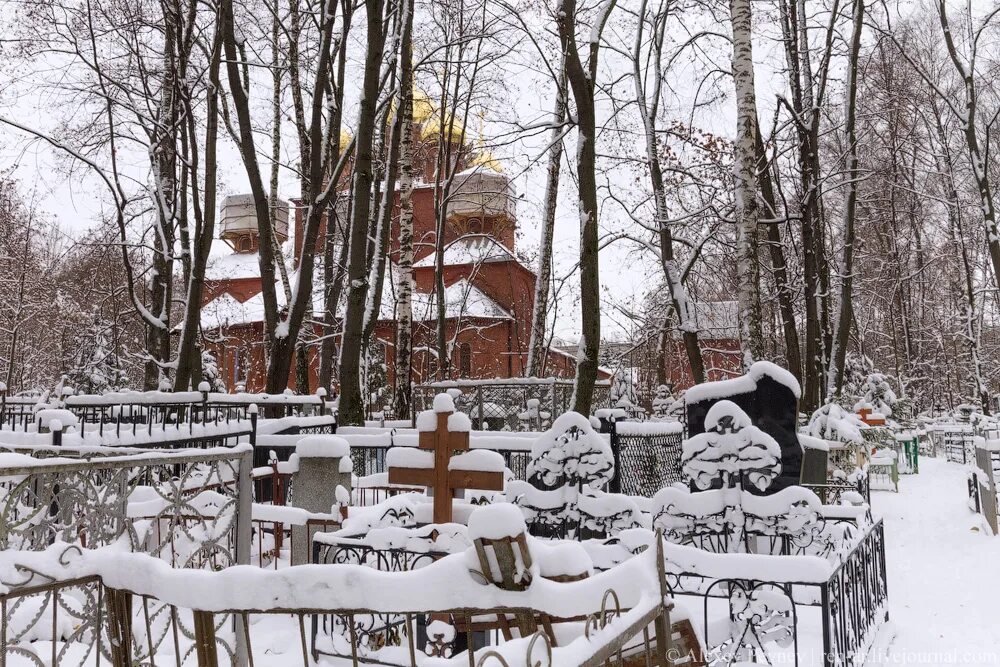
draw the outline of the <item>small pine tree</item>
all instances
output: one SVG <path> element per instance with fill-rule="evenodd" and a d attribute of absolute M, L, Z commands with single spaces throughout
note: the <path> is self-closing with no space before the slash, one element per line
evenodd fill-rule
<path fill-rule="evenodd" d="M 203 380 L 209 383 L 212 392 L 225 393 L 227 389 L 221 375 L 217 360 L 213 354 L 206 350 L 202 350 L 202 372 Z"/>
<path fill-rule="evenodd" d="M 78 339 L 73 365 L 66 377 L 66 382 L 81 393 L 98 394 L 121 390 L 128 387 L 129 377 L 120 356 L 111 342 L 108 335 L 109 326 L 99 318 L 95 316 L 91 325 Z"/>

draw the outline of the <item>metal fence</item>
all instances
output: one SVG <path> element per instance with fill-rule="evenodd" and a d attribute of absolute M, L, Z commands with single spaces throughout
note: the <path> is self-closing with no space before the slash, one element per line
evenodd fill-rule
<path fill-rule="evenodd" d="M 455 402 L 456 409 L 469 415 L 475 429 L 495 431 L 529 431 L 544 430 L 551 426 L 552 421 L 572 408 L 573 381 L 554 378 L 526 378 L 512 381 L 494 380 L 467 380 L 445 381 L 416 386 L 413 391 L 413 414 L 432 408 L 434 395 L 456 389 L 462 392 Z M 593 403 L 595 409 L 609 406 L 610 394 L 610 381 L 599 381 L 595 387 Z"/>
<path fill-rule="evenodd" d="M 58 459 L 28 456 L 6 459 L 0 469 L 0 549 L 18 551 L 63 550 L 54 557 L 64 563 L 83 549 L 112 545 L 159 558 L 174 567 L 215 570 L 251 561 L 251 450 L 245 446 L 225 451 L 146 452 L 63 448 Z M 131 645 L 128 655 L 120 655 L 121 639 L 108 624 L 107 615 L 115 605 L 132 605 L 105 589 L 96 578 L 38 584 L 39 574 L 26 566 L 13 581 L 3 581 L 9 592 L 0 599 L 0 665 L 17 656 L 35 664 L 99 664 L 103 659 L 115 664 L 144 664 L 171 641 L 169 634 L 154 632 Z M 168 617 L 182 636 L 193 636 L 194 629 L 190 617 L 178 617 L 175 609 L 142 599 L 142 611 L 147 623 L 166 627 Z M 49 645 L 52 653 L 43 661 L 37 652 Z M 66 455 L 82 458 L 67 461 Z"/>
<path fill-rule="evenodd" d="M 881 520 L 870 527 L 853 549 L 843 557 L 826 580 L 800 580 L 793 576 L 787 579 L 717 578 L 690 571 L 671 572 L 668 562 L 668 584 L 672 593 L 682 600 L 695 599 L 695 605 L 686 602 L 686 607 L 703 620 L 703 644 L 711 664 L 731 664 L 751 659 L 754 663 L 805 665 L 821 664 L 825 667 L 859 667 L 865 663 L 869 650 L 888 620 L 884 528 Z M 723 636 L 713 635 L 709 619 L 728 612 L 731 624 Z M 764 559 L 773 559 L 775 574 L 786 572 L 795 556 L 759 556 Z M 821 645 L 808 652 L 801 643 L 808 637 L 812 641 L 821 640 Z"/>
<path fill-rule="evenodd" d="M 609 439 L 618 473 L 609 486 L 609 490 L 632 495 L 650 497 L 663 487 L 682 480 L 680 462 L 681 458 L 682 438 L 679 432 L 658 432 L 654 429 L 640 433 L 632 432 L 607 422 L 606 435 Z M 397 445 L 397 438 L 412 436 L 413 431 L 398 431 L 393 429 L 380 434 L 379 442 L 364 443 L 353 434 L 345 435 L 350 443 L 354 475 L 365 477 L 387 472 L 386 457 L 388 450 Z M 528 481 L 528 466 L 531 458 L 530 439 L 524 438 L 526 446 L 515 449 L 491 448 L 501 454 L 514 479 Z M 476 442 L 477 434 L 472 433 L 472 443 Z M 288 450 L 277 454 L 291 454 Z"/>
<path fill-rule="evenodd" d="M 610 490 L 636 496 L 651 497 L 663 487 L 683 480 L 681 465 L 682 451 L 682 433 L 645 429 L 641 432 L 630 431 L 628 423 L 623 424 L 612 421 L 605 421 L 603 430 L 609 434 L 612 451 L 615 455 L 616 475 L 610 485 Z"/>
<path fill-rule="evenodd" d="M 946 459 L 950 462 L 964 464 L 968 464 L 974 461 L 974 433 L 970 430 L 941 431 L 940 436 Z"/>

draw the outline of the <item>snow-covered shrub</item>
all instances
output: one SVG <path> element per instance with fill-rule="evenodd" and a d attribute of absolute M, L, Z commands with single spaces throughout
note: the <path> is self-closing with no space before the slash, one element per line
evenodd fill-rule
<path fill-rule="evenodd" d="M 625 367 L 621 366 L 615 372 L 612 378 L 610 390 L 610 404 L 612 408 L 619 408 L 631 413 L 642 411 L 638 404 L 638 399 L 629 370 Z"/>
<path fill-rule="evenodd" d="M 675 398 L 666 385 L 659 385 L 652 400 L 652 419 L 659 421 L 679 421 L 683 414 L 684 405 L 683 392 L 680 398 Z"/>
<path fill-rule="evenodd" d="M 868 375 L 862 388 L 862 395 L 854 406 L 855 410 L 870 406 L 873 413 L 887 418 L 893 415 L 893 408 L 898 402 L 897 396 L 889 384 L 888 379 L 884 374 L 875 372 Z"/>
<path fill-rule="evenodd" d="M 121 391 L 129 386 L 129 376 L 123 360 L 109 338 L 108 333 L 111 327 L 96 316 L 91 324 L 77 339 L 78 346 L 74 355 L 73 365 L 66 377 L 64 382 L 82 393 L 93 394 L 101 394 L 114 391 Z"/>
<path fill-rule="evenodd" d="M 821 407 L 812 414 L 808 426 L 808 434 L 814 437 L 833 441 L 857 444 L 863 444 L 862 432 L 867 426 L 856 413 L 849 412 L 836 403 L 830 403 Z"/>

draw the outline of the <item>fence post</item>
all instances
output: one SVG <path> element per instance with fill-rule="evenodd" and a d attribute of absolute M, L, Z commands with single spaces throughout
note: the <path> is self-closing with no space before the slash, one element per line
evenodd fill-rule
<path fill-rule="evenodd" d="M 251 423 L 251 432 L 249 439 L 250 445 L 256 447 L 257 435 L 258 409 L 256 404 L 251 404 L 247 409 Z"/>
<path fill-rule="evenodd" d="M 198 667 L 218 667 L 218 660 L 213 613 L 195 610 L 193 615 L 195 634 L 195 643 Z M 238 659 L 239 649 L 237 649 L 237 664 L 245 664 L 245 654 L 243 663 Z M 238 615 L 237 625 L 242 624 L 242 617 Z M 240 638 L 244 636 L 242 632 L 237 636 L 238 647 Z"/>
<path fill-rule="evenodd" d="M 131 667 L 132 639 L 132 603 L 131 594 L 123 590 L 105 588 L 105 598 L 107 605 L 108 629 L 111 658 L 111 664 L 115 667 Z"/>
<path fill-rule="evenodd" d="M 252 479 L 253 451 L 242 452 L 239 462 L 237 531 L 236 548 L 236 564 L 249 565 L 251 556 L 253 483 Z M 247 630 L 244 626 L 245 622 L 242 615 L 236 614 L 234 619 L 235 633 L 235 663 L 237 667 L 242 667 L 248 664 Z M 205 656 L 211 658 L 211 662 L 202 662 L 202 651 L 203 641 L 197 638 L 199 666 L 206 665 L 213 667 L 217 665 L 217 659 L 212 614 L 208 613 L 208 626 L 211 632 L 211 641 L 206 647 L 210 646 L 211 652 Z M 198 627 L 198 613 L 204 613 L 195 611 L 196 634 Z"/>
<path fill-rule="evenodd" d="M 319 416 L 324 416 L 326 413 L 326 404 L 327 392 L 324 387 L 318 387 L 315 394 L 319 397 L 320 401 L 320 407 Z"/>
<path fill-rule="evenodd" d="M 613 493 L 621 493 L 621 464 L 620 441 L 617 431 L 616 418 L 612 413 L 607 420 L 610 437 L 610 444 L 613 456 L 613 461 L 615 470 L 614 475 L 609 484 L 609 491 Z"/>
<path fill-rule="evenodd" d="M 479 421 L 478 430 L 482 431 L 486 429 L 484 429 L 484 408 L 482 390 L 482 385 L 477 385 L 476 389 L 478 405 L 478 411 Z"/>
<path fill-rule="evenodd" d="M 207 423 L 208 403 L 209 394 L 211 386 L 208 382 L 203 380 L 198 386 L 198 390 L 202 395 L 202 407 L 203 411 L 202 420 L 203 425 Z M 194 417 L 192 414 L 191 418 L 192 426 L 194 421 Z"/>

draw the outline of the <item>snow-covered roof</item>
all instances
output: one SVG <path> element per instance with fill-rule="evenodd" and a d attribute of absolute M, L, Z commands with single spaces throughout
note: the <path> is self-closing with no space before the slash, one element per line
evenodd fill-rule
<path fill-rule="evenodd" d="M 264 321 L 263 295 L 259 293 L 241 303 L 227 291 L 203 306 L 201 313 L 201 325 L 203 329 L 209 330 Z M 497 302 L 463 278 L 445 289 L 446 318 L 514 319 L 512 315 Z M 436 299 L 433 293 L 414 292 L 412 305 L 414 321 L 428 321 L 436 319 Z M 380 305 L 379 320 L 395 320 L 395 305 L 393 297 L 386 288 Z M 321 285 L 314 285 L 312 296 L 314 315 L 323 312 Z M 276 287 L 277 302 L 280 309 L 286 303 L 283 289 L 279 283 Z M 345 305 L 341 303 L 338 313 L 339 318 L 343 316 Z M 289 279 L 294 283 L 294 275 Z"/>
<path fill-rule="evenodd" d="M 444 250 L 444 266 L 465 265 L 476 265 L 489 262 L 518 261 L 513 253 L 491 236 L 484 234 L 467 234 L 449 243 Z M 432 254 L 415 263 L 414 267 L 434 267 L 436 258 Z"/>
<path fill-rule="evenodd" d="M 257 252 L 247 253 L 236 253 L 225 242 L 214 241 L 206 271 L 206 279 L 214 281 L 229 279 L 235 279 L 259 277 L 259 258 Z"/>
<path fill-rule="evenodd" d="M 513 319 L 511 313 L 505 309 L 489 296 L 463 278 L 449 286 L 445 288 L 445 309 L 447 318 L 470 317 L 490 319 Z M 413 306 L 414 318 L 420 321 L 432 320 L 436 318 L 436 302 L 435 293 L 423 293 L 415 292 L 413 296 Z"/>

